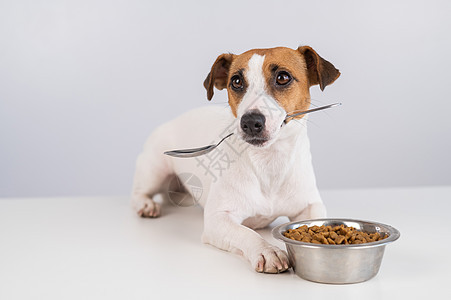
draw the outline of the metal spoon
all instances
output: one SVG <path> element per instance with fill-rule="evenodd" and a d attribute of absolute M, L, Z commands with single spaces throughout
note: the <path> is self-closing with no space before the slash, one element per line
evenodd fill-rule
<path fill-rule="evenodd" d="M 283 122 L 286 123 L 289 118 L 293 118 L 297 116 L 313 112 L 325 109 L 330 108 L 337 106 L 339 106 L 343 103 L 333 103 L 335 104 L 331 104 L 324 106 L 323 106 L 308 110 L 293 114 L 289 115 L 288 114 Z"/>
<path fill-rule="evenodd" d="M 235 133 L 230 133 L 230 134 L 221 139 L 218 143 L 198 148 L 186 149 L 167 151 L 163 153 L 166 155 L 182 158 L 197 157 L 206 154 L 210 152 L 220 145 L 223 141 Z M 336 103 L 328 105 L 308 110 L 293 114 L 287 115 L 283 122 L 286 123 L 288 119 L 301 115 L 329 108 L 336 106 L 341 105 L 341 103 Z"/>
<path fill-rule="evenodd" d="M 219 143 L 206 146 L 198 148 L 187 149 L 177 150 L 167 151 L 163 153 L 170 156 L 185 158 L 201 156 L 210 152 L 220 145 L 225 139 L 233 135 L 233 133 L 230 133 L 230 134 L 226 136 L 219 141 Z"/>

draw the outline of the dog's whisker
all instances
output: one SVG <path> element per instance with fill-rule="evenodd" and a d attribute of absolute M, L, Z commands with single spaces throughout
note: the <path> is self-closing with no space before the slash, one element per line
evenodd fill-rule
<path fill-rule="evenodd" d="M 331 113 L 326 112 L 328 111 L 323 111 L 327 116 L 328 118 L 333 119 L 333 117 L 329 114 Z M 325 102 L 315 99 L 311 99 L 313 100 L 321 103 L 322 104 L 326 103 Z"/>
<path fill-rule="evenodd" d="M 310 125 L 311 123 L 312 125 L 318 127 L 316 128 L 320 128 L 320 126 L 316 123 L 309 119 L 306 119 L 307 123 L 308 121 Z"/>
<path fill-rule="evenodd" d="M 317 99 L 310 98 L 312 99 L 310 100 L 313 100 L 319 102 L 321 105 L 326 103 L 328 103 Z M 326 111 L 323 112 L 331 119 L 333 119 L 333 117 Z"/>
<path fill-rule="evenodd" d="M 326 102 L 315 98 L 311 98 L 309 99 L 317 102 L 321 104 L 322 105 L 323 105 L 329 102 L 329 101 Z"/>
<path fill-rule="evenodd" d="M 294 121 L 294 123 L 302 126 L 306 128 L 307 128 L 306 124 L 303 123 L 298 120 L 295 119 L 291 121 Z"/>
<path fill-rule="evenodd" d="M 312 103 L 311 99 L 308 99 L 311 101 L 307 101 L 309 104 L 315 107 L 319 107 L 321 105 L 319 105 Z"/>
<path fill-rule="evenodd" d="M 309 119 L 303 119 L 310 124 L 313 124 L 311 125 L 318 127 L 316 128 L 320 128 L 320 126 L 316 123 Z M 300 122 L 302 121 L 297 119 L 293 119 L 291 120 L 295 121 L 296 124 L 299 124 L 305 127 L 306 128 L 307 128 L 307 124 L 305 124 L 302 122 Z"/>

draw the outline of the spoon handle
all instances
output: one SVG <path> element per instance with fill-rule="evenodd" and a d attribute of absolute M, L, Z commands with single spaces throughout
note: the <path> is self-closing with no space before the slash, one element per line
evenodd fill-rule
<path fill-rule="evenodd" d="M 287 116 L 284 121 L 287 121 L 287 119 L 295 117 L 301 115 L 317 111 L 341 105 L 343 103 L 335 103 L 333 104 L 332 104 L 308 110 L 293 114 Z"/>
<path fill-rule="evenodd" d="M 234 134 L 233 132 L 229 134 L 220 140 L 216 145 L 216 147 L 220 145 L 223 141 Z"/>

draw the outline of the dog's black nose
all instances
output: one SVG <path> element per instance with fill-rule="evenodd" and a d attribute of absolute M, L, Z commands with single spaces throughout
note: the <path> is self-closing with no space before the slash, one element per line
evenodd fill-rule
<path fill-rule="evenodd" d="M 251 112 L 244 114 L 241 118 L 240 124 L 243 131 L 247 134 L 253 136 L 259 134 L 264 128 L 265 124 L 265 120 L 266 120 L 264 115 L 258 112 Z"/>

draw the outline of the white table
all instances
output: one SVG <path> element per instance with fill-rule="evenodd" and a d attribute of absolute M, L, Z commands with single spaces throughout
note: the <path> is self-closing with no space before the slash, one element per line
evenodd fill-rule
<path fill-rule="evenodd" d="M 185 208 L 165 206 L 162 217 L 155 219 L 139 219 L 129 207 L 128 197 L 0 199 L 0 299 L 134 299 L 217 298 L 306 299 L 433 299 L 451 297 L 451 229 L 448 220 L 451 214 L 451 187 L 322 191 L 330 217 L 345 217 L 378 221 L 392 225 L 401 231 L 401 238 L 387 247 L 379 274 L 368 282 L 349 285 L 328 285 L 309 282 L 297 277 L 292 271 L 277 275 L 255 273 L 245 259 L 201 243 L 202 221 L 202 210 L 198 207 Z M 269 228 L 260 231 L 262 235 L 273 243 L 283 247 L 281 243 L 272 239 Z M 280 217 L 271 227 L 288 220 Z"/>

